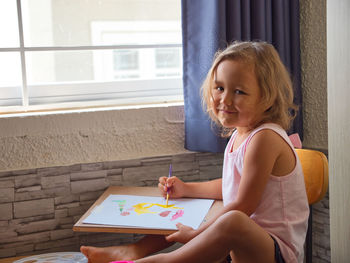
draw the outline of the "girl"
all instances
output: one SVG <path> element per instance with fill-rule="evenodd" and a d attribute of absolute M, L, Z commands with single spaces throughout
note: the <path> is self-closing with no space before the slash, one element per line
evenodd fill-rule
<path fill-rule="evenodd" d="M 168 188 L 171 198 L 188 197 L 223 199 L 224 207 L 213 219 L 196 230 L 180 224 L 177 232 L 166 237 L 166 241 L 186 243 L 181 248 L 166 254 L 159 254 L 136 260 L 136 263 L 220 262 L 230 253 L 233 262 L 258 262 L 262 263 L 285 262 L 303 262 L 303 246 L 306 234 L 309 210 L 301 165 L 286 132 L 293 117 L 290 111 L 295 109 L 291 82 L 289 76 L 276 51 L 271 45 L 263 42 L 235 42 L 223 51 L 218 53 L 202 87 L 203 101 L 212 120 L 222 127 L 222 135 L 231 137 L 225 151 L 222 179 L 196 183 L 185 183 L 176 177 L 160 178 L 159 187 L 165 197 Z M 98 255 L 111 259 L 111 253 L 119 253 L 114 255 L 115 260 L 125 251 L 124 257 L 137 259 L 145 256 L 147 252 L 151 252 L 151 244 L 142 244 L 142 240 L 136 246 L 105 250 L 94 248 L 82 248 L 82 252 L 93 262 L 92 257 Z M 132 250 L 135 257 L 129 255 Z M 163 240 L 156 243 L 164 244 Z"/>

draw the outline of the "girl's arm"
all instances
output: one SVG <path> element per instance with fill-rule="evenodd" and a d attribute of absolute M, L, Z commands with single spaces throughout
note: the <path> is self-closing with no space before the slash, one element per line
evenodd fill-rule
<path fill-rule="evenodd" d="M 163 196 L 166 196 L 168 190 L 171 198 L 191 197 L 192 198 L 204 198 L 222 200 L 222 178 L 204 182 L 189 182 L 185 183 L 175 176 L 174 176 L 170 178 L 164 177 L 159 178 L 159 184 L 158 186 Z"/>
<path fill-rule="evenodd" d="M 214 222 L 222 215 L 232 210 L 238 210 L 243 212 L 250 216 L 257 208 L 261 199 L 270 175 L 275 168 L 284 169 L 278 166 L 284 165 L 282 164 L 276 165 L 279 159 L 285 159 L 282 155 L 289 154 L 293 156 L 288 156 L 294 159 L 294 166 L 292 161 L 291 167 L 295 167 L 295 158 L 293 153 L 290 148 L 282 138 L 274 132 L 270 130 L 262 130 L 253 136 L 246 150 L 244 161 L 243 173 L 241 179 L 236 200 L 222 208 L 220 212 L 210 220 L 203 224 L 196 230 L 194 230 L 182 225 L 179 226 L 179 231 L 167 237 L 167 241 L 176 241 L 185 243 L 203 231 Z"/>
<path fill-rule="evenodd" d="M 222 200 L 222 179 L 220 178 L 221 179 L 210 180 L 212 181 L 200 182 L 196 182 L 186 183 L 186 193 L 185 197 L 200 198 L 206 198 L 211 199 Z"/>

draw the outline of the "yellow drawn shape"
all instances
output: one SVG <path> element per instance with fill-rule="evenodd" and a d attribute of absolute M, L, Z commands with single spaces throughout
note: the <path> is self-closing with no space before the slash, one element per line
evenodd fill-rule
<path fill-rule="evenodd" d="M 154 206 L 158 206 L 163 208 L 174 209 L 182 209 L 184 208 L 177 207 L 176 208 L 174 204 L 170 205 L 165 205 L 153 203 L 140 203 L 138 204 L 133 206 L 134 210 L 138 215 L 148 213 L 152 214 L 156 214 L 159 212 L 153 212 L 148 209 L 152 207 Z"/>

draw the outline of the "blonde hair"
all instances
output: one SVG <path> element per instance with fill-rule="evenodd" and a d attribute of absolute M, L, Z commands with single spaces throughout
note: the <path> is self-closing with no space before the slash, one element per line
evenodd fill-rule
<path fill-rule="evenodd" d="M 212 90 L 214 83 L 215 74 L 219 64 L 225 60 L 230 60 L 241 61 L 253 66 L 254 71 L 256 75 L 261 95 L 261 103 L 267 110 L 263 113 L 263 118 L 259 125 L 265 123 L 270 122 L 278 124 L 287 131 L 290 128 L 291 122 L 295 117 L 297 111 L 297 107 L 293 102 L 293 89 L 291 80 L 288 72 L 282 62 L 277 52 L 273 46 L 265 42 L 234 42 L 223 51 L 219 51 L 215 54 L 214 61 L 205 79 L 201 88 L 203 106 L 206 110 L 211 118 L 222 130 L 221 135 L 225 137 L 231 135 L 233 129 L 225 129 L 220 123 L 213 111 L 211 102 L 212 98 Z"/>

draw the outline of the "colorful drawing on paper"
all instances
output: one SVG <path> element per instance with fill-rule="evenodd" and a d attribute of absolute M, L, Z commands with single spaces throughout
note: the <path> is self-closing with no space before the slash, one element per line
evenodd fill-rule
<path fill-rule="evenodd" d="M 180 210 L 178 211 L 173 215 L 171 219 L 172 221 L 177 219 L 183 216 L 184 212 L 183 210 Z"/>
<path fill-rule="evenodd" d="M 114 225 L 122 227 L 133 227 L 159 229 L 176 229 L 176 223 L 180 222 L 196 229 L 200 225 L 212 204 L 214 200 L 202 199 L 178 199 L 170 200 L 167 206 L 163 197 L 138 196 L 126 195 L 110 195 L 97 207 L 90 214 L 83 222 L 87 224 L 97 224 Z"/>
<path fill-rule="evenodd" d="M 184 209 L 181 207 L 177 207 L 173 204 L 167 205 L 155 203 L 140 203 L 132 206 L 132 208 L 129 208 L 128 211 L 123 211 L 126 203 L 128 201 L 124 200 L 112 200 L 112 202 L 116 203 L 120 212 L 120 215 L 125 216 L 129 216 L 130 212 L 129 211 L 134 211 L 137 215 L 146 214 L 146 213 L 151 214 L 160 214 L 158 215 L 162 217 L 166 217 L 172 212 L 170 211 L 151 211 L 150 208 L 154 207 L 152 206 L 157 206 L 163 208 L 175 210 Z M 180 212 L 177 211 L 174 215 L 171 220 L 172 220 L 176 219 L 180 217 L 184 214 L 183 210 L 179 210 L 183 212 L 178 213 Z"/>
<path fill-rule="evenodd" d="M 126 203 L 126 200 L 112 200 L 112 202 L 116 202 L 118 205 L 118 207 L 120 211 L 121 214 L 123 210 Z"/>
<path fill-rule="evenodd" d="M 126 203 L 126 200 L 112 200 L 112 202 L 116 203 L 120 212 L 121 217 L 122 216 L 126 216 L 130 215 L 130 212 L 126 211 L 123 211 Z"/>
<path fill-rule="evenodd" d="M 164 211 L 160 213 L 159 212 L 159 216 L 163 217 L 167 217 L 171 212 L 172 211 Z"/>
<path fill-rule="evenodd" d="M 174 204 L 170 205 L 168 203 L 168 205 L 153 203 L 141 203 L 139 204 L 133 205 L 134 211 L 139 215 L 147 213 L 154 214 L 163 214 L 160 216 L 165 217 L 165 211 L 154 211 L 154 212 L 149 209 L 153 207 L 153 206 L 157 206 L 162 208 L 171 209 L 184 209 L 180 207 L 176 207 Z M 167 215 L 169 214 L 168 212 Z M 171 212 L 170 210 L 169 212 Z"/>

